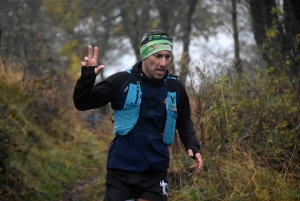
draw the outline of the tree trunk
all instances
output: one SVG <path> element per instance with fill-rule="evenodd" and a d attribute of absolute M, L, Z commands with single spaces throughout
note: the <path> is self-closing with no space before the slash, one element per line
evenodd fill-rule
<path fill-rule="evenodd" d="M 250 0 L 250 8 L 252 19 L 252 24 L 254 36 L 257 44 L 260 49 L 263 45 L 266 39 L 266 34 L 268 30 L 272 27 L 272 20 L 273 18 L 271 13 L 272 7 L 276 7 L 276 3 L 275 0 L 261 1 L 263 0 Z M 263 52 L 262 55 L 265 61 L 269 61 L 268 55 L 267 54 Z"/>
<path fill-rule="evenodd" d="M 236 4 L 236 0 L 232 0 L 232 26 L 233 30 L 234 46 L 234 50 L 235 58 L 234 65 L 237 73 L 240 74 L 242 71 L 242 64 L 240 58 L 239 38 L 239 36 L 237 22 L 237 13 Z"/>
<path fill-rule="evenodd" d="M 157 0 L 156 2 L 157 6 L 156 6 L 158 10 L 160 19 L 161 26 L 160 24 L 161 29 L 165 31 L 169 34 L 171 34 L 172 30 L 170 28 L 169 13 L 170 10 L 169 5 L 172 3 L 168 1 L 170 0 Z"/>
<path fill-rule="evenodd" d="M 143 34 L 147 31 L 150 17 L 149 12 L 149 10 L 150 6 L 148 1 L 142 1 L 140 8 L 142 11 L 140 12 L 134 8 L 131 8 L 132 3 L 133 3 L 132 1 L 117 0 L 117 6 L 118 6 L 120 10 L 120 14 L 122 18 L 124 30 L 130 40 L 133 49 L 136 57 L 136 61 L 140 60 L 140 44 Z M 134 3 L 140 3 L 139 1 Z"/>
<path fill-rule="evenodd" d="M 272 66 L 285 71 L 290 78 L 294 86 L 295 90 L 299 93 L 300 79 L 299 81 L 300 73 L 300 52 L 299 48 L 300 42 L 300 0 L 283 0 L 283 11 L 278 9 L 275 0 L 264 1 L 258 0 L 250 0 L 250 7 L 252 18 L 254 36 L 257 44 L 261 51 L 264 60 L 268 62 L 268 66 Z M 271 29 L 275 34 L 267 37 L 266 35 Z M 277 17 L 280 15 L 282 18 Z"/>
<path fill-rule="evenodd" d="M 185 86 L 186 82 L 186 78 L 189 71 L 189 66 L 190 58 L 189 49 L 191 37 L 192 25 L 192 18 L 197 6 L 198 0 L 190 0 L 188 6 L 188 11 L 186 17 L 186 21 L 185 25 L 187 25 L 184 27 L 182 40 L 183 44 L 183 51 L 180 64 L 181 64 L 181 70 L 179 78 Z"/>
<path fill-rule="evenodd" d="M 285 13 L 284 20 L 285 34 L 286 42 L 286 46 L 285 50 L 288 51 L 292 51 L 292 56 L 288 58 L 291 60 L 291 64 L 290 68 L 292 76 L 293 75 L 297 75 L 299 78 L 300 66 L 300 51 L 298 46 L 300 45 L 300 1 L 298 0 L 285 0 L 284 3 L 284 9 Z"/>

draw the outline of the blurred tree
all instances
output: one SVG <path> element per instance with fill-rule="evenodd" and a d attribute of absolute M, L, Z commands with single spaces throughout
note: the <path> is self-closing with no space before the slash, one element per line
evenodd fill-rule
<path fill-rule="evenodd" d="M 183 51 L 180 63 L 181 64 L 180 69 L 181 69 L 179 78 L 185 86 L 186 80 L 186 78 L 189 71 L 190 55 L 189 50 L 191 39 L 191 35 L 192 31 L 193 17 L 197 7 L 198 1 L 199 0 L 189 0 L 187 4 L 184 19 L 185 19 L 185 23 L 182 23 L 182 35 L 181 39 L 183 43 Z"/>
<path fill-rule="evenodd" d="M 60 103 L 66 105 L 66 100 L 67 93 L 62 93 L 67 86 L 64 82 L 68 82 L 68 78 L 65 73 L 66 65 L 65 61 L 58 57 L 57 50 L 60 46 L 56 46 L 55 39 L 61 35 L 54 31 L 57 27 L 44 11 L 43 0 L 37 0 L 33 1 L 25 0 L 20 1 L 14 0 L 1 0 L 0 12 L 1 20 L 0 24 L 1 36 L 1 54 L 2 66 L 11 72 L 17 72 L 16 80 L 22 78 L 19 88 L 26 88 L 26 92 L 30 97 L 33 93 L 41 98 L 34 103 L 36 110 L 36 119 L 42 124 L 50 119 L 58 116 L 59 111 L 58 106 Z"/>
<path fill-rule="evenodd" d="M 236 0 L 231 0 L 232 6 L 232 26 L 233 32 L 234 46 L 234 50 L 235 60 L 234 65 L 237 73 L 241 73 L 242 71 L 242 64 L 240 58 L 239 38 L 238 28 L 237 17 L 237 5 Z"/>
<path fill-rule="evenodd" d="M 215 51 L 211 53 L 217 58 L 217 60 L 221 58 L 223 62 L 224 61 L 228 61 L 228 65 L 224 62 L 222 64 L 222 71 L 224 71 L 227 65 L 229 71 L 226 73 L 234 73 L 240 70 L 245 71 L 252 70 L 253 66 L 262 64 L 263 62 L 257 49 L 258 49 L 254 39 L 251 23 L 250 5 L 248 1 L 244 1 L 236 0 L 232 1 L 222 0 L 212 0 L 211 4 L 214 14 L 214 20 L 217 25 L 215 31 L 217 34 L 217 38 L 224 39 L 224 43 L 221 39 L 217 47 L 212 47 Z M 223 44 L 230 44 L 232 40 L 233 44 L 226 47 L 225 48 Z M 236 69 L 236 67 L 241 67 L 241 69 Z M 240 66 L 236 64 L 240 62 Z M 223 48 L 217 48 L 218 46 Z M 233 71 L 231 71 L 231 67 Z"/>
<path fill-rule="evenodd" d="M 32 71 L 36 65 L 36 61 L 40 54 L 40 50 L 43 46 L 43 42 L 42 37 L 39 31 L 39 27 L 37 24 L 40 14 L 40 10 L 41 1 L 38 0 L 33 2 L 31 1 L 5 0 L 1 1 L 0 12 L 1 20 L 0 24 L 1 36 L 1 55 L 4 66 L 6 69 L 5 61 L 7 60 L 14 61 L 13 69 L 18 67 L 17 63 L 22 63 L 24 68 L 24 74 L 39 74 L 39 71 Z"/>
<path fill-rule="evenodd" d="M 128 37 L 135 54 L 136 60 L 139 60 L 139 48 L 141 36 L 149 29 L 160 29 L 167 32 L 176 40 L 182 42 L 183 46 L 183 51 L 181 63 L 180 79 L 185 83 L 188 70 L 187 66 L 188 66 L 190 60 L 189 49 L 191 39 L 193 35 L 205 35 L 205 37 L 212 33 L 210 25 L 211 26 L 213 21 L 208 11 L 207 6 L 198 6 L 198 0 L 192 0 L 187 3 L 179 0 L 158 0 L 146 1 L 128 0 L 124 1 L 116 0 L 115 5 L 119 12 L 122 20 L 122 25 L 119 30 L 121 35 Z M 202 0 L 201 4 L 205 5 Z M 170 70 L 174 73 L 174 69 Z"/>
<path fill-rule="evenodd" d="M 208 39 L 208 37 L 214 34 L 214 28 L 216 24 L 213 19 L 213 15 L 210 9 L 210 5 L 205 1 L 194 0 L 186 2 L 178 0 L 154 0 L 154 10 L 158 12 L 159 18 L 158 28 L 167 31 L 177 41 L 182 43 L 182 54 L 180 60 L 180 73 L 179 77 L 181 81 L 185 84 L 187 75 L 189 71 L 190 57 L 190 53 L 189 51 L 192 39 L 201 36 Z M 175 71 L 172 68 L 171 71 Z"/>
<path fill-rule="evenodd" d="M 52 65 L 54 61 L 70 62 L 70 64 L 64 65 L 53 65 L 60 70 L 64 71 L 69 70 L 74 73 L 79 73 L 78 66 L 81 60 L 86 54 L 87 44 L 99 45 L 99 57 L 102 63 L 109 64 L 115 62 L 117 57 L 128 53 L 128 39 L 130 43 L 137 61 L 139 58 L 139 46 L 142 35 L 149 29 L 161 29 L 167 31 L 172 35 L 172 37 L 183 45 L 181 64 L 180 77 L 184 83 L 188 72 L 188 66 L 190 59 L 189 47 L 192 37 L 204 36 L 206 39 L 214 31 L 210 26 L 214 24 L 207 6 L 204 1 L 194 0 L 187 3 L 179 0 L 170 1 L 168 0 L 157 1 L 159 0 L 143 1 L 131 0 L 121 1 L 117 0 L 113 1 L 105 0 L 98 1 L 94 0 L 89 1 L 79 0 L 40 0 L 33 2 L 22 1 L 26 8 L 22 10 L 22 3 L 11 4 L 12 1 L 4 0 L 4 4 L 12 10 L 16 8 L 9 19 L 17 21 L 19 14 L 14 16 L 14 12 L 19 12 L 25 16 L 19 19 L 19 24 L 30 24 L 30 26 L 24 26 L 32 30 L 36 36 L 31 38 L 35 40 L 38 45 L 36 54 L 31 50 L 23 51 L 32 53 L 39 62 L 36 66 L 39 66 L 42 60 L 48 60 Z M 36 65 L 30 65 L 24 64 L 25 67 L 30 66 L 37 75 L 38 69 L 44 71 L 45 68 L 33 67 Z M 21 31 L 13 33 L 20 33 L 22 37 L 16 37 L 19 41 L 26 32 Z M 6 47 L 12 47 L 9 45 L 1 44 L 2 50 Z M 2 31 L 2 36 L 9 35 Z M 19 30 L 22 26 L 18 26 L 14 28 Z M 102 74 L 100 79 L 105 79 Z M 2 15 L 6 12 L 2 9 Z M 33 59 L 26 59 L 27 62 Z"/>
<path fill-rule="evenodd" d="M 285 65 L 289 68 L 289 73 L 292 75 L 296 75 L 299 77 L 300 68 L 299 64 L 300 56 L 299 48 L 298 47 L 300 43 L 300 1 L 296 0 L 287 0 L 281 1 L 271 0 L 267 1 L 251 0 L 249 2 L 251 9 L 252 22 L 253 26 L 253 31 L 257 45 L 260 47 L 263 57 L 268 63 L 271 68 L 274 65 L 280 68 L 282 67 L 282 62 L 285 61 Z"/>
<path fill-rule="evenodd" d="M 281 33 L 282 29 L 281 25 L 278 20 L 278 16 L 277 13 L 274 13 L 274 16 L 271 14 L 272 8 L 276 9 L 276 2 L 275 0 L 265 1 L 249 0 L 250 5 L 250 9 L 252 18 L 252 23 L 253 31 L 255 38 L 255 40 L 258 45 L 261 49 L 263 57 L 266 61 L 270 61 L 270 57 L 268 56 L 267 51 L 263 50 L 263 48 L 266 44 L 267 34 L 270 39 L 273 38 L 275 39 L 274 42 L 276 41 L 277 45 L 281 43 L 281 39 L 278 37 L 275 38 L 276 31 L 272 28 L 278 27 Z M 278 45 L 274 46 L 277 50 L 277 54 L 279 49 Z M 274 17 L 275 22 L 274 20 L 273 22 L 273 16 Z M 275 19 L 276 17 L 277 19 L 276 21 Z"/>
<path fill-rule="evenodd" d="M 149 29 L 154 28 L 155 25 L 151 25 L 151 16 L 150 14 L 151 10 L 151 6 L 149 1 L 127 0 L 116 0 L 116 5 L 119 9 L 120 11 L 120 15 L 122 18 L 122 23 L 124 31 L 124 32 L 127 36 L 129 38 L 130 42 L 135 54 L 136 60 L 139 60 L 140 56 L 139 50 L 140 48 L 140 41 L 144 33 Z"/>
<path fill-rule="evenodd" d="M 95 3 L 91 2 L 82 1 L 83 4 L 86 4 L 86 11 L 87 11 L 83 17 L 82 23 L 77 27 L 86 27 L 77 31 L 80 35 L 86 42 L 82 44 L 81 48 L 82 50 L 80 55 L 87 55 L 87 45 L 90 44 L 99 46 L 99 62 L 104 63 L 108 65 L 115 62 L 117 58 L 124 54 L 128 45 L 124 41 L 124 37 L 122 33 L 122 28 L 120 28 L 121 19 L 119 10 L 115 6 L 114 2 L 105 0 L 107 1 L 95 1 Z M 101 71 L 101 79 L 104 80 L 103 72 L 105 71 Z"/>

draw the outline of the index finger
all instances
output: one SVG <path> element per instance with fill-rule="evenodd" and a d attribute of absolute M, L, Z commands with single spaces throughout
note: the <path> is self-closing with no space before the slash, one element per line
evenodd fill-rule
<path fill-rule="evenodd" d="M 98 48 L 96 46 L 94 49 L 94 55 L 93 59 L 97 60 L 98 56 Z"/>
<path fill-rule="evenodd" d="M 92 57 L 92 46 L 90 44 L 88 47 L 88 58 L 91 59 Z"/>

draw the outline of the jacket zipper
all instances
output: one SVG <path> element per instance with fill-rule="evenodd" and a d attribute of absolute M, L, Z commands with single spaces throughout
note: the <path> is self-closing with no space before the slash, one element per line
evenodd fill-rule
<path fill-rule="evenodd" d="M 139 95 L 139 91 L 140 83 L 141 82 L 137 81 L 136 94 L 135 104 L 137 104 L 138 99 Z"/>
<path fill-rule="evenodd" d="M 148 135 L 149 135 L 149 148 L 150 162 L 152 168 L 153 159 L 152 161 L 152 140 L 150 132 Z M 152 87 L 152 93 L 151 98 L 154 98 L 155 93 L 155 89 L 156 88 Z M 153 117 L 153 107 L 151 107 L 151 117 Z"/>

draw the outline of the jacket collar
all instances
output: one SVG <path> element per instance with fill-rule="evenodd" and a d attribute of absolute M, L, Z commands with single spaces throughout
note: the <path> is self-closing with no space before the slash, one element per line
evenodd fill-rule
<path fill-rule="evenodd" d="M 133 75 L 137 76 L 138 78 L 142 79 L 151 83 L 158 84 L 164 84 L 164 83 L 166 80 L 168 73 L 168 69 L 167 71 L 163 78 L 164 79 L 156 79 L 147 77 L 145 73 L 142 70 L 142 61 L 141 61 L 137 63 L 132 67 L 132 71 Z"/>

